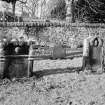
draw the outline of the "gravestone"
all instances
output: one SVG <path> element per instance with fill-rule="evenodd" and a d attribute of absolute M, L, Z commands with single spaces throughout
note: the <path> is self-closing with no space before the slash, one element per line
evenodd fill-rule
<path fill-rule="evenodd" d="M 90 64 L 93 72 L 102 73 L 104 70 L 104 66 L 103 68 L 104 64 L 104 56 L 103 49 L 104 51 L 103 46 L 103 40 L 99 38 L 95 38 L 95 40 L 94 38 L 90 47 L 89 55 L 90 59 Z"/>
<path fill-rule="evenodd" d="M 103 40 L 101 38 L 97 37 L 91 37 L 84 40 L 83 58 L 83 61 L 82 70 L 90 71 L 94 72 L 101 73 L 104 71 L 104 53 L 103 49 L 104 51 L 103 46 Z"/>
<path fill-rule="evenodd" d="M 21 46 L 17 45 L 19 46 L 14 46 L 16 47 L 12 50 L 14 50 L 14 54 L 13 54 L 8 58 L 11 60 L 11 64 L 10 62 L 8 69 L 9 69 L 9 76 L 11 79 L 14 78 L 19 78 L 28 77 L 28 57 L 24 56 L 29 54 L 28 53 L 27 51 L 28 49 L 27 45 Z"/>
<path fill-rule="evenodd" d="M 66 52 L 65 48 L 62 47 L 62 45 L 57 45 L 55 46 L 54 46 L 53 50 L 53 54 L 52 55 L 53 59 L 59 59 L 57 58 L 62 59 L 66 57 Z"/>
<path fill-rule="evenodd" d="M 28 76 L 27 72 L 28 74 L 27 68 L 28 70 L 28 59 L 23 57 L 16 57 L 15 59 L 14 57 L 12 63 L 9 67 L 9 74 L 10 78 L 15 78 L 13 77 L 18 78 L 28 77 Z"/>
<path fill-rule="evenodd" d="M 97 39 L 94 39 L 92 45 L 90 47 L 90 51 L 89 55 L 90 59 L 90 64 L 92 68 L 93 73 L 94 72 L 101 73 L 104 71 L 104 66 L 103 68 L 104 64 L 104 56 L 103 49 L 104 51 L 103 46 L 102 39 L 98 38 L 97 37 L 98 44 L 99 45 L 95 46 L 95 40 Z M 96 41 L 96 43 L 97 43 L 97 42 Z"/>

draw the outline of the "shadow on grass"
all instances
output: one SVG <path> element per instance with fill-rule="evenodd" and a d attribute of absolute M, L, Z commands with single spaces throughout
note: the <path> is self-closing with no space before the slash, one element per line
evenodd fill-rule
<path fill-rule="evenodd" d="M 34 72 L 32 73 L 34 77 L 35 75 L 38 79 L 39 78 L 43 76 L 57 74 L 70 73 L 76 72 L 79 73 L 81 71 L 81 67 L 73 67 L 71 68 L 65 68 L 61 69 L 63 68 L 51 69 L 46 69 L 39 71 Z"/>

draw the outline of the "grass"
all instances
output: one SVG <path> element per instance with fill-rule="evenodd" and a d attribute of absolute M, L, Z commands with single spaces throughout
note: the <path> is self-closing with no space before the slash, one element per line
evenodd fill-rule
<path fill-rule="evenodd" d="M 30 78 L 17 79 L 12 81 L 6 80 L 1 80 L 0 85 L 0 105 L 104 105 L 105 101 L 105 73 L 101 74 L 100 75 L 91 73 L 92 74 L 87 74 L 84 72 L 80 72 L 79 74 L 75 72 L 69 73 L 71 72 L 62 72 L 64 73 L 58 72 L 60 73 L 53 73 L 49 75 L 43 75 L 42 77 L 38 78 L 37 78 L 34 76 Z M 61 65 L 61 60 L 59 60 L 55 62 L 55 63 L 51 61 L 39 61 L 41 62 L 36 64 L 40 66 L 37 69 L 41 70 L 40 64 L 41 66 L 42 62 L 49 62 L 49 65 L 54 64 L 52 65 L 54 66 L 55 64 L 58 68 L 60 64 Z M 70 61 L 66 61 L 70 63 L 66 63 L 69 67 L 71 65 Z M 45 64 L 43 64 L 42 69 L 44 68 L 48 68 L 48 66 L 45 67 Z M 76 66 L 77 61 L 76 63 L 75 58 L 73 62 L 75 63 Z M 62 64 L 65 66 L 64 64 L 65 61 L 63 61 L 62 60 Z M 68 71 L 65 67 L 63 71 Z M 51 70 L 50 65 L 49 67 L 49 71 Z M 62 66 L 60 67 L 62 68 L 64 67 Z"/>

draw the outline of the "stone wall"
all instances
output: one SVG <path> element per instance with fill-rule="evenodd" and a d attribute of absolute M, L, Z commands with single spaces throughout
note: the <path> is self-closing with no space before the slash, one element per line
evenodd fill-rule
<path fill-rule="evenodd" d="M 76 47 L 80 45 L 82 45 L 83 41 L 83 39 L 87 37 L 90 34 L 94 34 L 95 36 L 95 34 L 99 35 L 103 38 L 105 39 L 105 29 L 103 28 L 93 28 L 77 27 L 79 26 L 75 27 L 72 27 L 68 26 L 70 27 L 64 26 L 66 27 L 48 27 L 42 28 L 44 27 L 35 28 L 35 27 L 30 29 L 29 33 L 29 37 L 35 39 L 40 41 L 38 42 L 45 42 L 42 44 L 48 44 L 46 45 L 53 44 L 66 44 L 68 46 L 72 47 Z M 20 28 L 20 29 L 16 27 L 15 28 L 5 29 L 7 28 L 0 29 L 0 40 L 3 36 L 16 37 L 21 36 L 25 35 L 23 36 L 27 37 L 24 32 L 24 28 Z"/>
<path fill-rule="evenodd" d="M 61 43 L 62 44 L 66 43 L 65 44 L 71 47 L 76 47 L 82 44 L 83 43 L 83 39 L 87 37 L 89 34 L 93 34 L 96 35 L 94 34 L 100 35 L 103 39 L 105 35 L 105 29 L 103 28 L 93 28 L 77 27 L 48 27 L 41 29 L 35 36 L 35 31 L 33 34 L 32 32 L 30 36 L 34 36 L 38 37 L 40 41 L 45 42 L 45 44 L 53 43 L 57 44 Z"/>

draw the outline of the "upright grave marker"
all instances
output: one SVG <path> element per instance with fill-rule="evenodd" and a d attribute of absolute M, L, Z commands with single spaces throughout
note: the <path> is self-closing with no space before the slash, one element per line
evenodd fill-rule
<path fill-rule="evenodd" d="M 104 70 L 104 53 L 103 49 L 104 51 L 103 44 L 103 39 L 102 39 L 98 37 L 91 37 L 90 39 L 88 38 L 84 40 L 83 55 L 83 61 L 82 70 L 86 70 L 85 69 L 90 71 L 91 70 L 93 72 L 102 73 Z"/>
<path fill-rule="evenodd" d="M 95 39 L 94 38 L 90 47 L 90 54 L 89 52 L 90 60 L 90 64 L 92 68 L 92 71 L 94 71 L 98 73 L 102 73 L 104 70 L 104 66 L 103 68 L 104 64 L 104 55 L 103 51 L 104 53 L 103 49 L 104 51 L 103 46 L 103 40 L 101 38 L 97 37 Z"/>

